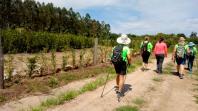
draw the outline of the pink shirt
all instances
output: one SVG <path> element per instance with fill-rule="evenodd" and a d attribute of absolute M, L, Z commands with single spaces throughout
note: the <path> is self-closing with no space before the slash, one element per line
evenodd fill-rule
<path fill-rule="evenodd" d="M 166 43 L 162 42 L 161 43 L 157 42 L 154 49 L 154 54 L 163 54 L 167 55 L 167 47 Z"/>

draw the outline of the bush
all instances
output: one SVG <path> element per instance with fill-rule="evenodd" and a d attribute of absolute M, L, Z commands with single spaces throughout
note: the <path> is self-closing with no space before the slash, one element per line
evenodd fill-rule
<path fill-rule="evenodd" d="M 32 77 L 33 72 L 34 74 L 34 69 L 35 71 L 37 64 L 36 66 L 37 61 L 37 57 L 36 56 L 34 57 L 27 58 L 28 60 L 28 64 L 27 65 L 28 69 L 28 73 L 29 77 Z"/>
<path fill-rule="evenodd" d="M 54 88 L 55 87 L 59 84 L 59 82 L 57 78 L 53 77 L 52 76 L 48 82 L 49 86 Z"/>

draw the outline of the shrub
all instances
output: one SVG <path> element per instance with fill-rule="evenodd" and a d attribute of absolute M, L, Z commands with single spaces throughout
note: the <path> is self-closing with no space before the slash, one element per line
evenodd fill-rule
<path fill-rule="evenodd" d="M 34 69 L 35 71 L 37 64 L 36 66 L 37 61 L 37 57 L 36 56 L 34 57 L 27 58 L 28 60 L 27 69 L 28 67 L 28 73 L 29 77 L 32 77 L 33 72 L 34 74 Z"/>

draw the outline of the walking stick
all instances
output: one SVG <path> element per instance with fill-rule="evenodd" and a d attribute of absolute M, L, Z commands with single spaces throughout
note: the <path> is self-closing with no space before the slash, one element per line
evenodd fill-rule
<path fill-rule="evenodd" d="M 106 79 L 103 89 L 101 95 L 101 99 L 103 96 L 104 90 L 106 86 L 108 78 L 109 78 L 109 74 L 111 73 L 108 73 Z"/>

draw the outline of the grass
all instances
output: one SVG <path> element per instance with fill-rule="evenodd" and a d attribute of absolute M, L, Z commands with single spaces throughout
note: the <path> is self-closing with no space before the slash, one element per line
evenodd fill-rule
<path fill-rule="evenodd" d="M 172 74 L 173 67 L 174 68 L 175 68 L 174 64 L 171 62 L 167 64 L 163 71 L 163 73 L 168 74 Z"/>
<path fill-rule="evenodd" d="M 91 91 L 97 88 L 105 83 L 105 78 L 104 77 L 100 78 L 99 78 L 92 82 L 85 84 L 81 89 L 77 90 L 68 91 L 59 95 L 60 96 L 49 98 L 45 101 L 40 104 L 40 105 L 36 107 L 31 109 L 31 111 L 43 111 L 50 107 L 62 104 L 66 101 L 69 101 L 75 98 L 79 95 L 88 91 Z M 115 78 L 115 75 L 111 75 L 110 77 L 110 81 L 114 76 Z"/>
<path fill-rule="evenodd" d="M 60 94 L 59 96 L 50 98 L 43 102 L 38 106 L 30 109 L 32 110 L 30 111 L 43 111 L 50 107 L 62 104 L 66 101 L 69 101 L 75 98 L 79 95 L 84 93 L 88 91 L 92 91 L 96 89 L 100 86 L 104 85 L 106 81 L 106 76 L 102 76 L 104 77 L 97 78 L 96 80 L 86 84 L 81 88 L 78 90 L 67 91 L 67 92 Z M 108 82 L 109 81 L 115 78 L 115 72 L 113 68 L 112 67 L 109 67 L 105 68 L 106 73 L 107 73 L 111 74 L 109 76 Z M 137 66 L 142 65 L 139 62 L 134 62 L 133 65 L 131 65 L 128 69 L 131 71 L 129 72 L 134 71 L 134 70 Z M 128 107 L 128 110 L 127 108 L 126 106 L 126 108 L 127 110 L 122 110 L 118 108 L 118 111 L 138 111 L 136 107 Z M 100 70 L 101 72 L 101 69 Z"/>
<path fill-rule="evenodd" d="M 156 82 L 162 82 L 164 80 L 162 78 L 158 77 L 154 77 L 152 80 Z"/>
<path fill-rule="evenodd" d="M 57 86 L 58 86 L 59 82 L 57 78 L 53 77 L 52 76 L 48 82 L 49 86 L 53 88 Z"/>
<path fill-rule="evenodd" d="M 6 97 L 1 95 L 0 96 L 0 102 L 2 102 L 6 101 Z"/>
<path fill-rule="evenodd" d="M 118 108 L 115 109 L 115 111 L 139 111 L 138 107 L 135 107 L 127 105 L 128 106 L 122 106 Z"/>
<path fill-rule="evenodd" d="M 145 103 L 144 99 L 140 98 L 135 98 L 137 99 L 133 100 L 133 103 L 137 105 L 137 106 L 141 106 Z"/>

